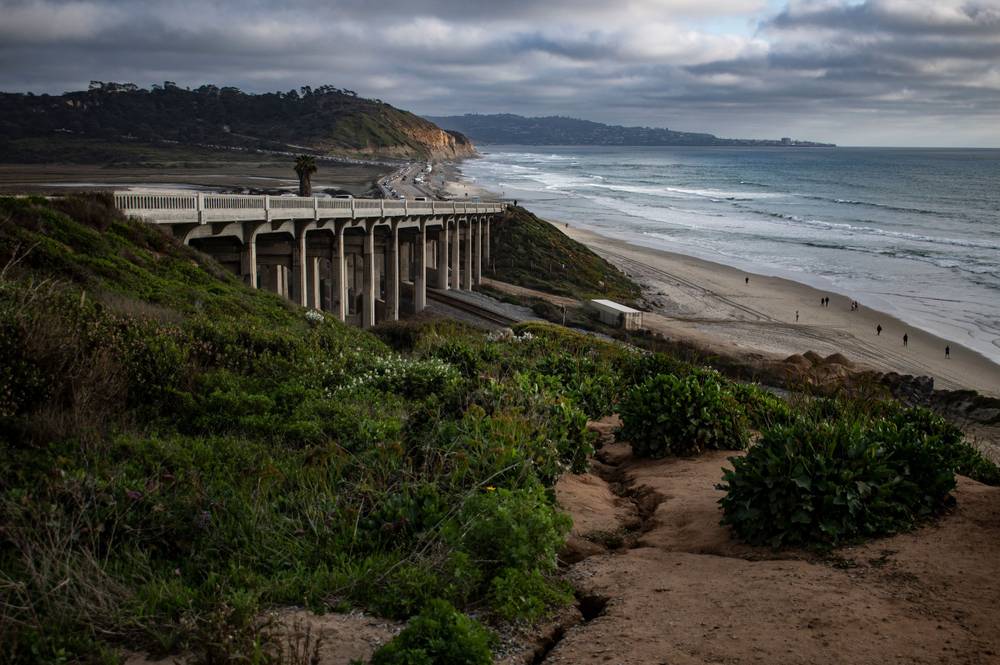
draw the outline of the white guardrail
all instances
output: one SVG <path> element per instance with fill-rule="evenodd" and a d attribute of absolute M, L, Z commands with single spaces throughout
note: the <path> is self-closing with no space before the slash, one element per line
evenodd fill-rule
<path fill-rule="evenodd" d="M 210 222 L 253 220 L 317 219 L 380 217 L 405 217 L 496 213 L 502 211 L 507 204 L 500 202 L 413 201 L 385 199 L 360 199 L 190 193 L 114 192 L 115 206 L 126 214 L 143 218 L 157 223 Z"/>

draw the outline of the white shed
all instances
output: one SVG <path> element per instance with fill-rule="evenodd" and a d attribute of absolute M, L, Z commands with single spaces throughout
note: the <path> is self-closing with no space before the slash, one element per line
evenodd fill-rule
<path fill-rule="evenodd" d="M 605 299 L 594 299 L 589 302 L 590 307 L 595 310 L 603 323 L 629 330 L 634 330 L 642 327 L 642 312 L 627 306 Z"/>

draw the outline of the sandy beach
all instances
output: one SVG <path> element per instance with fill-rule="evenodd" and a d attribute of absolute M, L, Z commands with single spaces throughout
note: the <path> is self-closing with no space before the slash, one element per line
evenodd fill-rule
<path fill-rule="evenodd" d="M 837 351 L 854 361 L 879 370 L 934 377 L 936 388 L 968 388 L 1000 397 L 1000 365 L 967 348 L 908 325 L 891 316 L 864 306 L 851 312 L 851 299 L 786 279 L 755 274 L 689 256 L 634 245 L 561 222 L 556 226 L 616 265 L 642 285 L 654 311 L 643 318 L 649 327 L 666 335 L 730 353 L 783 357 L 812 350 L 824 356 Z M 821 298 L 830 297 L 829 306 L 822 307 Z M 950 345 L 950 358 L 945 358 L 945 347 Z M 903 334 L 908 335 L 908 346 L 903 345 Z M 879 324 L 883 331 L 876 335 Z"/>
<path fill-rule="evenodd" d="M 570 219 L 549 220 L 570 237 L 585 244 L 640 283 L 652 311 L 643 316 L 646 327 L 672 338 L 691 342 L 709 350 L 738 356 L 776 359 L 812 351 L 824 356 L 839 352 L 854 362 L 880 371 L 933 377 L 937 389 L 972 389 L 988 395 L 1000 396 L 1000 365 L 970 349 L 902 322 L 898 318 L 863 305 L 853 312 L 850 298 L 783 278 L 757 274 L 686 255 L 636 245 L 581 228 Z M 462 178 L 460 168 L 451 167 L 440 187 L 453 197 L 497 196 Z M 830 297 L 829 306 L 820 306 L 823 297 Z M 950 347 L 950 358 L 945 358 L 945 346 Z"/>

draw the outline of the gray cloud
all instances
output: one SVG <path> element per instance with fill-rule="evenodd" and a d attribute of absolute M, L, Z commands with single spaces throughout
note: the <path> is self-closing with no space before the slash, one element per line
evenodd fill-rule
<path fill-rule="evenodd" d="M 119 0 L 0 0 L 0 89 L 56 92 L 83 87 L 92 79 L 147 83 L 169 80 L 188 86 L 211 82 L 261 91 L 331 83 L 422 113 L 506 112 L 572 115 L 616 123 L 645 124 L 739 136 L 796 136 L 846 143 L 1000 145 L 1000 0 L 869 0 L 859 3 L 836 0 L 794 2 L 769 14 L 765 0 L 629 0 L 621 4 L 599 0 L 523 0 L 470 3 L 464 0 L 360 0 L 271 2 L 223 0 L 208 5 L 190 0 L 147 2 Z"/>

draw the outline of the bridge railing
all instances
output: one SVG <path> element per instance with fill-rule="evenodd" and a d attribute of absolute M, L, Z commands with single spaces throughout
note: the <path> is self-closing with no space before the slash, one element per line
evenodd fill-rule
<path fill-rule="evenodd" d="M 168 193 L 168 194 L 128 192 L 115 192 L 114 196 L 115 206 L 123 210 L 197 210 L 197 194 Z"/>
<path fill-rule="evenodd" d="M 262 210 L 266 208 L 266 196 L 244 195 L 202 195 L 200 209 L 205 210 L 228 210 L 232 209 L 241 210 Z"/>
<path fill-rule="evenodd" d="M 454 214 L 470 214 L 500 212 L 506 204 L 500 202 L 410 201 L 387 199 L 338 199 L 311 197 L 284 197 L 260 195 L 188 193 L 184 192 L 114 192 L 115 206 L 127 213 L 161 223 L 211 222 L 265 219 L 301 219 L 331 217 L 341 218 Z"/>

